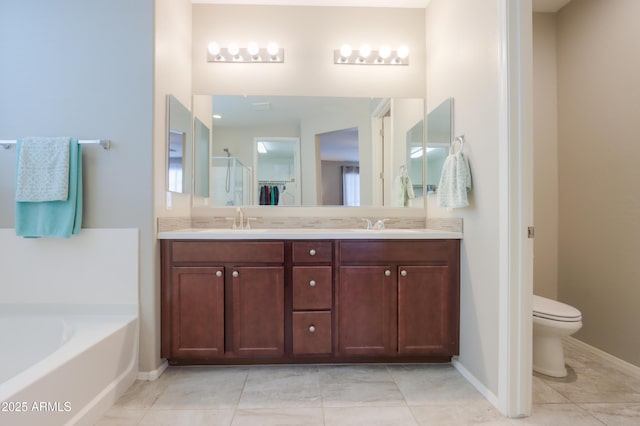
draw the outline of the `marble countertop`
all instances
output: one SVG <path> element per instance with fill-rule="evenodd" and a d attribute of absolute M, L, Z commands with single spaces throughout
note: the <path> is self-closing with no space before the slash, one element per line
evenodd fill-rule
<path fill-rule="evenodd" d="M 371 230 L 359 228 L 351 229 L 294 228 L 278 229 L 274 228 L 266 229 L 237 229 L 215 228 L 190 228 L 181 230 L 160 232 L 157 239 L 174 239 L 207 240 L 213 239 L 236 240 L 258 239 L 262 240 L 275 239 L 287 239 L 291 240 L 298 239 L 462 239 L 462 233 L 429 229 L 395 229 Z"/>

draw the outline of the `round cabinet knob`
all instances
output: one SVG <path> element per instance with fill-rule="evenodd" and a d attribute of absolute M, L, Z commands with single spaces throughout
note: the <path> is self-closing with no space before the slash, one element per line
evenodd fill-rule
<path fill-rule="evenodd" d="M 402 270 L 401 272 L 401 276 L 407 276 L 407 272 L 406 270 Z"/>
<path fill-rule="evenodd" d="M 310 287 L 314 287 L 316 286 L 316 282 L 315 280 L 311 280 L 309 283 Z"/>
<path fill-rule="evenodd" d="M 309 252 L 309 253 L 311 256 L 315 256 L 316 255 L 316 251 L 315 249 L 311 249 Z"/>
<path fill-rule="evenodd" d="M 391 271 L 389 270 L 385 270 L 385 276 L 391 276 Z"/>
<path fill-rule="evenodd" d="M 314 325 L 310 325 L 309 328 L 309 332 L 314 333 L 316 331 L 316 327 Z"/>
<path fill-rule="evenodd" d="M 232 275 L 235 279 L 236 278 L 239 276 L 239 273 L 236 271 L 233 271 Z"/>
<path fill-rule="evenodd" d="M 222 277 L 222 273 L 221 271 L 217 271 L 216 274 L 217 277 Z"/>

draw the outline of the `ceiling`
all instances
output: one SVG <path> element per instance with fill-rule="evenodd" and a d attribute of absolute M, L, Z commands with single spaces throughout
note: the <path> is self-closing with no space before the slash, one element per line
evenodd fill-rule
<path fill-rule="evenodd" d="M 262 5 L 314 6 L 353 7 L 385 7 L 408 8 L 426 8 L 431 0 L 192 0 L 192 3 L 219 4 L 234 4 L 239 5 L 243 4 Z M 556 12 L 568 3 L 571 0 L 532 0 L 534 12 Z"/>

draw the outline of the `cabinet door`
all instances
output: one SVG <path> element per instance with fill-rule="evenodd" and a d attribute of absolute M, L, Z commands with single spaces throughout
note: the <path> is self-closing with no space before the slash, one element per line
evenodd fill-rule
<path fill-rule="evenodd" d="M 233 334 L 234 352 L 239 356 L 279 356 L 284 354 L 284 267 L 235 267 L 232 271 L 233 301 Z"/>
<path fill-rule="evenodd" d="M 396 322 L 395 272 L 389 266 L 344 266 L 339 269 L 340 275 L 338 293 L 338 347 L 341 355 L 387 355 L 395 352 L 394 341 Z"/>
<path fill-rule="evenodd" d="M 452 299 L 455 294 L 450 284 L 449 270 L 448 266 L 399 266 L 398 271 L 398 354 L 450 355 L 454 353 L 457 340 L 457 334 L 452 314 L 457 301 Z"/>
<path fill-rule="evenodd" d="M 206 358 L 222 356 L 224 351 L 224 274 L 222 268 L 210 267 L 173 267 L 172 272 L 171 318 L 171 357 L 182 358 Z"/>

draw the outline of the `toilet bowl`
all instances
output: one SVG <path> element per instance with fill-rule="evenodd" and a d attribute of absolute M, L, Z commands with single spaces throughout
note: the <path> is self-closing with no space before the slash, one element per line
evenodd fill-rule
<path fill-rule="evenodd" d="M 564 353 L 561 339 L 578 331 L 582 326 L 582 316 L 579 310 L 569 305 L 553 300 L 539 296 L 533 295 L 533 371 L 553 377 L 564 377 L 568 374 L 565 366 Z"/>

